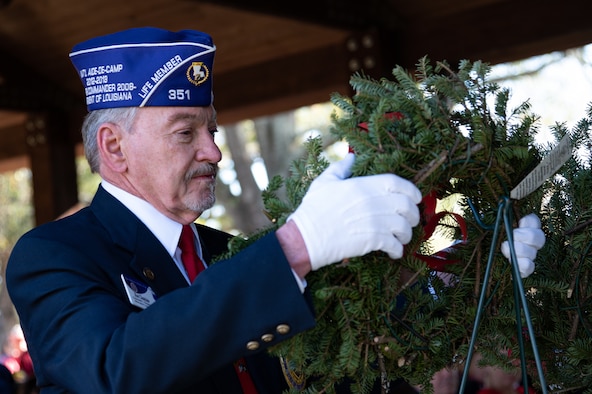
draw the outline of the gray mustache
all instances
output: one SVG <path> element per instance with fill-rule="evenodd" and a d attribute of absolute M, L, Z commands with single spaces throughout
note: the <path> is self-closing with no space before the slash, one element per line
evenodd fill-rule
<path fill-rule="evenodd" d="M 217 176 L 218 169 L 218 165 L 213 163 L 208 163 L 210 164 L 204 164 L 199 167 L 194 169 L 186 174 L 186 178 L 189 179 L 196 176 L 201 176 L 208 175 Z"/>

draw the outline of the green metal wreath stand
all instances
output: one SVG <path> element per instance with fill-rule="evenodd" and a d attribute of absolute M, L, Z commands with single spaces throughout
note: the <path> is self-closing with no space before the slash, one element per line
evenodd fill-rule
<path fill-rule="evenodd" d="M 527 326 L 529 337 L 533 351 L 541 388 L 543 394 L 547 394 L 548 391 L 544 376 L 543 368 L 536 343 L 535 335 L 531 320 L 523 285 L 518 266 L 513 239 L 512 214 L 512 203 L 509 197 L 503 197 L 498 206 L 497 215 L 495 225 L 491 226 L 483 223 L 473 205 L 469 200 L 469 204 L 479 225 L 485 229 L 493 229 L 494 233 L 490 250 L 483 283 L 488 283 L 496 247 L 496 241 L 499 236 L 502 219 L 504 224 L 510 249 L 515 304 L 517 331 L 517 337 L 519 342 L 522 379 L 524 387 L 524 393 L 528 392 L 528 380 L 524 342 L 521 309 Z M 463 394 L 468 380 L 469 368 L 472 358 L 486 298 L 486 286 L 483 286 L 481 292 L 472 334 L 459 391 L 460 394 Z"/>

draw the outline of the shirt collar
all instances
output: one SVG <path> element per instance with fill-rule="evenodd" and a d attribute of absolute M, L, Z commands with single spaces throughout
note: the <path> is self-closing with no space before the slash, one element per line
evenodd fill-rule
<path fill-rule="evenodd" d="M 129 209 L 133 214 L 137 216 L 156 237 L 166 249 L 170 256 L 174 258 L 182 228 L 182 224 L 174 221 L 164 215 L 146 201 L 137 197 L 102 179 L 101 184 L 106 191 L 112 195 Z"/>

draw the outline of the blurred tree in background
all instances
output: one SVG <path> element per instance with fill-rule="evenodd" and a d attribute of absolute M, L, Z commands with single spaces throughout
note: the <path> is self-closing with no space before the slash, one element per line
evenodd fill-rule
<path fill-rule="evenodd" d="M 2 271 L 0 291 L 0 343 L 4 343 L 7 333 L 13 325 L 18 322 L 18 318 L 10 300 L 7 294 L 4 278 L 4 274 L 8 258 L 13 245 L 26 229 L 32 228 L 33 222 L 33 209 L 31 203 L 31 190 L 30 186 L 31 176 L 31 172 L 27 169 L 23 168 L 13 172 L 0 175 L 0 262 Z"/>

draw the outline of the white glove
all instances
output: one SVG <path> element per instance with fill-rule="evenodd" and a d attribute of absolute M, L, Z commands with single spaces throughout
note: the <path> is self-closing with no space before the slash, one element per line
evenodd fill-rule
<path fill-rule="evenodd" d="M 538 250 L 544 246 L 546 239 L 544 233 L 541 229 L 541 222 L 537 215 L 530 214 L 520 219 L 518 228 L 513 230 L 514 247 L 521 277 L 525 278 L 534 272 L 535 266 L 534 261 Z M 507 259 L 511 259 L 509 243 L 507 240 L 502 243 L 501 248 L 502 253 Z"/>
<path fill-rule="evenodd" d="M 294 221 L 302 235 L 308 252 L 313 270 L 352 257 L 361 256 L 373 251 L 383 250 L 393 259 L 400 258 L 403 253 L 403 244 L 410 242 L 412 235 L 412 227 L 418 225 L 420 217 L 417 205 L 422 201 L 421 193 L 413 183 L 393 174 L 384 174 L 349 178 L 355 157 L 351 152 L 342 160 L 331 165 L 313 181 L 301 204 L 288 219 Z"/>

